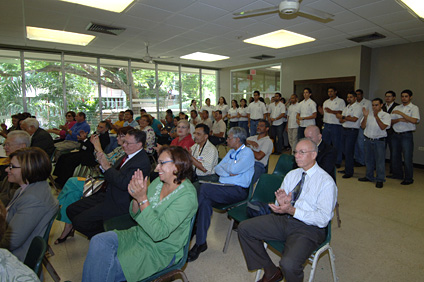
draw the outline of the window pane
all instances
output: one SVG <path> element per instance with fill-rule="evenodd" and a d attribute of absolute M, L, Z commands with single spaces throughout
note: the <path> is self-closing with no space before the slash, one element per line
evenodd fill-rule
<path fill-rule="evenodd" d="M 216 105 L 217 103 L 217 71 L 213 70 L 208 70 L 202 69 L 202 100 L 203 100 L 201 104 L 204 105 L 204 101 L 208 98 L 211 100 L 211 105 Z"/>
<path fill-rule="evenodd" d="M 159 119 L 165 119 L 165 111 L 170 108 L 173 112 L 174 116 L 177 116 L 180 111 L 180 102 L 179 98 L 180 94 L 179 87 L 179 71 L 177 66 L 159 65 L 158 68 L 158 77 L 159 105 Z"/>
<path fill-rule="evenodd" d="M 200 81 L 199 69 L 195 68 L 189 68 L 185 67 L 181 69 L 182 75 L 182 111 L 189 114 L 188 112 L 191 102 L 193 99 L 200 102 L 200 85 L 199 81 Z"/>

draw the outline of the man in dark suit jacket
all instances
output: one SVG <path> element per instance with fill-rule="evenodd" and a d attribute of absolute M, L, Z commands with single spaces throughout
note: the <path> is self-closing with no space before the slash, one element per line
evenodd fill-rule
<path fill-rule="evenodd" d="M 38 147 L 45 151 L 48 155 L 50 158 L 55 150 L 54 142 L 53 139 L 49 133 L 43 129 L 39 128 L 39 122 L 34 118 L 27 118 L 22 122 L 21 127 L 24 130 L 30 134 L 31 138 L 31 147 Z"/>
<path fill-rule="evenodd" d="M 61 155 L 57 161 L 53 175 L 58 176 L 55 180 L 55 184 L 60 188 L 64 186 L 67 180 L 72 177 L 75 169 L 78 165 L 93 166 L 97 165 L 94 154 L 94 146 L 90 141 L 86 132 L 82 131 L 78 137 L 81 144 L 80 151 Z M 110 125 L 105 121 L 101 121 L 97 127 L 96 133 L 99 137 L 100 143 L 103 151 L 110 142 L 108 130 L 110 129 Z"/>
<path fill-rule="evenodd" d="M 388 113 L 391 114 L 394 108 L 399 105 L 399 104 L 395 102 L 396 97 L 396 93 L 390 90 L 385 93 L 385 103 L 382 108 L 383 111 Z M 391 162 L 393 149 L 392 148 L 392 139 L 394 132 L 393 128 L 391 126 L 388 130 L 387 128 L 386 149 L 388 145 L 389 146 L 390 154 L 390 164 Z M 392 171 L 392 166 L 390 166 L 390 173 L 394 173 Z"/>
<path fill-rule="evenodd" d="M 104 171 L 105 183 L 105 191 L 100 191 L 93 195 L 82 199 L 69 206 L 66 211 L 68 216 L 72 222 L 74 228 L 85 235 L 90 239 L 93 236 L 104 231 L 103 226 L 103 221 L 113 217 L 129 213 L 129 207 L 131 198 L 128 192 L 128 185 L 135 171 L 140 168 L 144 175 L 148 176 L 150 172 L 150 162 L 148 156 L 143 148 L 146 140 L 146 136 L 145 132 L 135 129 L 128 131 L 122 146 L 126 155 L 117 161 L 113 167 L 107 161 L 103 152 L 97 152 L 97 159 Z"/>
<path fill-rule="evenodd" d="M 314 125 L 311 125 L 306 128 L 304 133 L 306 138 L 308 138 L 315 142 L 318 146 L 318 154 L 316 158 L 318 165 L 330 175 L 336 183 L 335 166 L 337 158 L 337 152 L 334 147 L 322 141 L 322 136 L 318 127 Z"/>

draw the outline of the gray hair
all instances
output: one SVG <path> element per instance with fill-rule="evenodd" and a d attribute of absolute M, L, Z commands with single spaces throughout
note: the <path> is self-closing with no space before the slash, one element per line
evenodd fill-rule
<path fill-rule="evenodd" d="M 36 129 L 40 128 L 39 127 L 39 123 L 36 118 L 26 118 L 22 123 L 26 124 L 28 126 L 32 126 Z"/>
<path fill-rule="evenodd" d="M 239 138 L 241 144 L 245 144 L 246 142 L 247 137 L 247 133 L 245 129 L 240 127 L 233 127 L 228 131 L 228 135 L 231 134 L 233 135 L 233 138 Z"/>
<path fill-rule="evenodd" d="M 15 130 L 8 133 L 7 138 L 14 138 L 14 143 L 19 144 L 24 144 L 27 146 L 25 147 L 30 147 L 31 141 L 30 135 L 25 131 L 23 130 Z"/>
<path fill-rule="evenodd" d="M 306 141 L 310 143 L 312 147 L 311 149 L 313 150 L 311 151 L 318 152 L 318 147 L 316 143 L 312 140 L 308 138 L 303 138 L 301 139 L 297 142 L 297 144 L 302 141 Z"/>

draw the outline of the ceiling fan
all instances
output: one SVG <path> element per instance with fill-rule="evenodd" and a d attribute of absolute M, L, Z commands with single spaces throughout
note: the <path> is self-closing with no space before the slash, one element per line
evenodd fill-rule
<path fill-rule="evenodd" d="M 334 15 L 329 13 L 306 6 L 300 7 L 301 0 L 284 0 L 277 6 L 272 7 L 245 11 L 233 14 L 233 18 L 237 19 L 257 16 L 274 13 L 279 13 L 282 18 L 287 15 L 294 15 L 303 17 L 322 22 L 328 22 L 333 20 Z"/>
<path fill-rule="evenodd" d="M 142 59 L 142 61 L 146 62 L 147 63 L 152 63 L 157 59 L 170 59 L 174 57 L 170 56 L 162 56 L 154 57 L 150 56 L 149 51 L 149 42 L 145 42 L 146 52 L 146 53 Z"/>

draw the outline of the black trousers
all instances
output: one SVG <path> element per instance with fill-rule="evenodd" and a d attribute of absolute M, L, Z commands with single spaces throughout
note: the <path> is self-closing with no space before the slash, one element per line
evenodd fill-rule
<path fill-rule="evenodd" d="M 75 153 L 64 154 L 60 156 L 56 164 L 53 174 L 57 176 L 55 180 L 56 183 L 59 184 L 61 188 L 63 187 L 68 179 L 73 176 L 74 171 L 77 166 L 81 164 L 82 159 L 81 158 L 81 154 L 78 152 L 73 152 Z"/>
<path fill-rule="evenodd" d="M 95 194 L 86 198 L 84 198 L 70 205 L 66 210 L 67 215 L 71 221 L 75 230 L 76 230 L 85 235 L 90 239 L 95 235 L 99 233 L 104 232 L 103 223 L 103 205 L 106 193 L 102 192 L 99 192 Z"/>
<path fill-rule="evenodd" d="M 279 264 L 287 282 L 302 282 L 304 277 L 303 265 L 308 258 L 325 239 L 325 229 L 314 226 L 307 225 L 291 216 L 285 215 L 270 214 L 257 217 L 241 222 L 238 228 L 238 232 L 240 243 L 244 253 L 248 269 L 251 270 L 260 269 L 273 264 L 263 245 L 263 240 L 277 240 L 285 242 L 285 246 Z"/>

